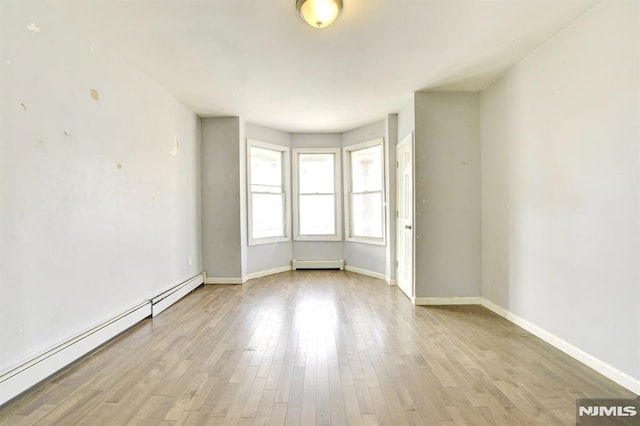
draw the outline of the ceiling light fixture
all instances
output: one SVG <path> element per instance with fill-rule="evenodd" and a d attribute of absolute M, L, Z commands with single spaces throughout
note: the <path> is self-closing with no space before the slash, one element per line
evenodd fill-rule
<path fill-rule="evenodd" d="M 342 8 L 342 0 L 296 0 L 296 7 L 300 16 L 311 26 L 315 28 L 324 28 L 332 24 L 339 14 Z"/>

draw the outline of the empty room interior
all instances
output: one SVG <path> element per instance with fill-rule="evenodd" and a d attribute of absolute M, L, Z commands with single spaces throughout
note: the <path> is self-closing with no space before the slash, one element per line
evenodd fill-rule
<path fill-rule="evenodd" d="M 640 313 L 640 2 L 636 0 L 394 0 L 144 1 L 0 0 L 0 424 L 575 424 L 586 401 L 621 400 L 616 415 L 640 422 Z M 314 1 L 335 15 L 309 17 Z"/>

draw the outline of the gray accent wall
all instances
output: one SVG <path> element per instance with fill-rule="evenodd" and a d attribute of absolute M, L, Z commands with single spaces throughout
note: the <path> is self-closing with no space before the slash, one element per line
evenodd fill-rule
<path fill-rule="evenodd" d="M 341 134 L 337 133 L 293 133 L 291 136 L 291 144 L 292 148 L 340 148 L 342 144 Z"/>
<path fill-rule="evenodd" d="M 340 241 L 294 241 L 293 246 L 293 259 L 298 260 L 333 260 L 344 259 L 344 243 Z"/>
<path fill-rule="evenodd" d="M 637 1 L 607 0 L 597 4 L 584 15 L 512 68 L 481 95 L 482 119 L 482 294 L 487 299 L 633 378 L 640 381 L 640 118 L 640 33 L 640 5 Z"/>
<path fill-rule="evenodd" d="M 414 225 L 415 245 L 416 297 L 480 297 L 480 180 L 479 97 L 477 93 L 461 92 L 415 92 L 415 212 Z"/>
<path fill-rule="evenodd" d="M 245 269 L 243 252 L 246 252 L 246 228 L 243 232 L 243 221 L 246 222 L 241 193 L 242 184 L 241 179 L 241 120 L 237 117 L 228 117 L 224 118 L 201 118 L 202 219 L 203 247 L 203 267 L 209 277 L 241 279 L 245 274 Z"/>

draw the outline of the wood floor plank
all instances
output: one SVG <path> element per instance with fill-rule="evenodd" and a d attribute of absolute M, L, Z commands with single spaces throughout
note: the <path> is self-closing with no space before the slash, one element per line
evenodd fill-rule
<path fill-rule="evenodd" d="M 256 377 L 253 382 L 246 402 L 243 408 L 242 412 L 241 417 L 246 418 L 253 418 L 257 417 L 258 413 L 259 406 L 263 396 L 266 379 Z"/>
<path fill-rule="evenodd" d="M 377 279 L 342 271 L 295 271 L 260 278 L 239 286 L 207 286 L 199 288 L 155 318 L 145 320 L 95 352 L 0 409 L 0 426 L 65 424 L 94 425 L 112 424 L 187 425 L 295 425 L 306 424 L 329 425 L 446 425 L 469 424 L 504 425 L 575 424 L 575 399 L 583 397 L 638 398 L 631 393 L 518 327 L 479 306 L 415 307 L 396 289 Z"/>
<path fill-rule="evenodd" d="M 303 403 L 304 377 L 304 366 L 296 366 L 295 364 L 292 372 L 290 385 L 288 387 L 289 391 L 287 399 L 287 411 L 285 424 L 289 424 L 294 425 L 301 424 L 302 408 Z"/>
<path fill-rule="evenodd" d="M 281 426 L 285 424 L 287 411 L 287 404 L 274 404 L 273 408 L 272 413 L 269 420 L 269 426 Z"/>
<path fill-rule="evenodd" d="M 347 422 L 346 418 L 344 393 L 343 393 L 342 389 L 332 389 L 330 392 L 330 405 L 332 424 L 346 424 Z"/>

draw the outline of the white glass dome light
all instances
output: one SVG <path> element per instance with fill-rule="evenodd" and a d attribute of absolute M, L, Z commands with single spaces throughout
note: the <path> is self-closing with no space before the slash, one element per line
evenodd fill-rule
<path fill-rule="evenodd" d="M 296 0 L 296 7 L 301 17 L 311 26 L 315 28 L 324 28 L 332 24 L 338 16 L 342 8 L 342 0 Z"/>

